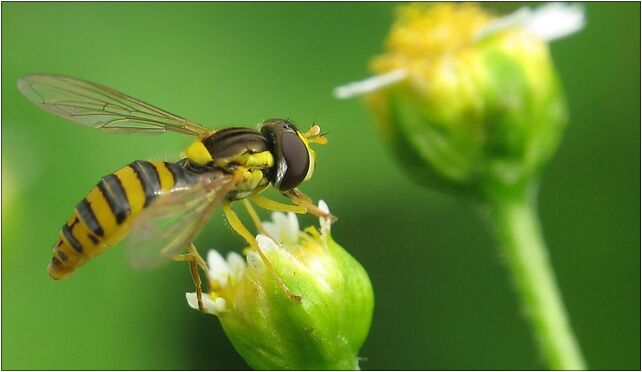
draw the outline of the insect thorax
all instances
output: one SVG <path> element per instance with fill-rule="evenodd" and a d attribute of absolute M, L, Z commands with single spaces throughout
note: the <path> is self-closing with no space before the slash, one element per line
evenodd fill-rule
<path fill-rule="evenodd" d="M 212 169 L 220 169 L 228 173 L 241 172 L 242 181 L 234 191 L 229 194 L 228 199 L 235 200 L 244 198 L 267 187 L 269 183 L 268 175 L 274 164 L 274 158 L 269 148 L 265 137 L 252 129 L 240 127 L 222 129 L 204 139 L 194 143 L 187 149 L 187 155 L 193 171 Z"/>

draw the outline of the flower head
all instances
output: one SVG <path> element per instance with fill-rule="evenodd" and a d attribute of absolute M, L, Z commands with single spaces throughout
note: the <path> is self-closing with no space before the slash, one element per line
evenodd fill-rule
<path fill-rule="evenodd" d="M 237 350 L 252 367 L 258 369 L 354 369 L 358 367 L 358 352 L 368 333 L 373 309 L 373 290 L 364 268 L 331 238 L 329 221 L 321 219 L 319 229 L 311 226 L 300 232 L 297 218 L 294 214 L 272 213 L 272 221 L 264 223 L 264 228 L 270 236 L 258 235 L 256 241 L 270 263 L 265 263 L 256 251 L 248 251 L 245 261 L 238 253 L 230 253 L 225 260 L 217 251 L 209 251 L 208 262 L 211 291 L 204 295 L 203 302 L 206 312 L 218 316 L 226 333 Z M 277 282 L 275 275 L 279 277 L 291 292 L 300 297 L 300 302 L 292 299 Z M 188 304 L 198 310 L 196 293 L 186 293 Z M 327 211 L 327 205 L 321 201 L 318 207 Z"/>
<path fill-rule="evenodd" d="M 477 194 L 487 193 L 489 189 L 510 188 L 530 183 L 555 150 L 567 120 L 566 104 L 549 54 L 547 42 L 581 29 L 584 23 L 582 8 L 574 5 L 549 4 L 535 11 L 525 8 L 505 17 L 497 17 L 472 4 L 448 3 L 401 7 L 386 43 L 386 52 L 372 60 L 371 66 L 377 75 L 364 81 L 337 88 L 334 93 L 339 99 L 363 94 L 378 121 L 381 130 L 415 178 L 428 185 Z"/>

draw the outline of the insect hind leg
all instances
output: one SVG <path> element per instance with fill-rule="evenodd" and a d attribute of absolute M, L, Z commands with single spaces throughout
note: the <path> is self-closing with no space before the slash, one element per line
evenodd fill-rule
<path fill-rule="evenodd" d="M 180 255 L 173 257 L 173 260 L 177 261 L 188 262 L 190 266 L 190 270 L 195 287 L 197 298 L 199 311 L 205 312 L 202 297 L 202 282 L 200 276 L 198 272 L 198 267 L 205 271 L 206 274 L 209 278 L 209 272 L 206 264 L 204 259 L 200 256 L 193 243 L 190 243 L 188 249 L 188 253 Z"/>

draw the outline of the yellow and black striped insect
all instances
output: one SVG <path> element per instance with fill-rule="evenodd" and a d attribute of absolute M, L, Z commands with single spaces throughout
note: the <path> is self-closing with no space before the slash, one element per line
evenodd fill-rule
<path fill-rule="evenodd" d="M 140 267 L 153 267 L 167 258 L 189 262 L 202 309 L 200 281 L 196 266 L 207 268 L 191 242 L 216 208 L 221 205 L 231 225 L 261 256 L 271 268 L 252 235 L 229 206 L 232 201 L 242 200 L 258 230 L 265 232 L 249 200 L 268 210 L 290 211 L 332 217 L 317 208 L 309 198 L 295 188 L 313 175 L 316 156 L 309 143 L 327 143 L 316 124 L 303 134 L 287 119 L 270 119 L 263 122 L 258 131 L 241 127 L 212 130 L 102 85 L 61 75 L 47 74 L 32 74 L 19 79 L 18 86 L 21 93 L 38 106 L 62 118 L 107 132 L 126 133 L 164 133 L 168 131 L 191 135 L 198 139 L 186 149 L 186 157 L 174 163 L 161 161 L 136 161 L 106 176 L 78 203 L 72 216 L 63 226 L 59 238 L 53 246 L 53 256 L 48 268 L 50 276 L 55 279 L 67 278 L 88 260 L 126 238 L 131 263 Z M 271 184 L 295 204 L 280 203 L 258 195 Z M 284 290 L 294 297 L 280 279 L 274 275 Z"/>

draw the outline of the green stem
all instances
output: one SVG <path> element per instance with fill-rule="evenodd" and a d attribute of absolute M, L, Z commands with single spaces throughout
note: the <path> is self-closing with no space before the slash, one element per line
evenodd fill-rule
<path fill-rule="evenodd" d="M 542 235 L 536 209 L 535 193 L 523 192 L 516 196 L 503 196 L 492 198 L 491 205 L 493 222 L 499 236 L 506 259 L 522 303 L 550 369 L 582 370 L 586 367 L 581 351 L 570 326 Z"/>

